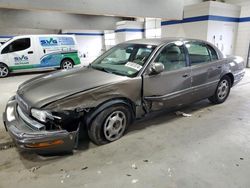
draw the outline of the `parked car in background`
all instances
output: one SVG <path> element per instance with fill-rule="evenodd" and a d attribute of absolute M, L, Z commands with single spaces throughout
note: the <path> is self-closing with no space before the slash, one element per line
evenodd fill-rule
<path fill-rule="evenodd" d="M 9 100 L 3 117 L 5 127 L 19 148 L 40 152 L 49 152 L 70 151 L 77 146 L 80 130 L 86 130 L 91 140 L 98 145 L 109 143 L 122 137 L 129 124 L 134 120 L 142 117 L 151 112 L 183 105 L 208 98 L 213 103 L 217 104 L 222 103 L 227 99 L 231 88 L 243 78 L 245 72 L 242 58 L 236 57 L 225 58 L 219 50 L 211 44 L 201 40 L 181 39 L 173 38 L 171 39 L 143 39 L 126 42 L 113 47 L 98 58 L 87 68 L 74 69 L 66 71 L 61 71 L 39 76 L 28 81 L 19 86 L 16 95 Z"/>
<path fill-rule="evenodd" d="M 75 65 L 80 64 L 80 60 L 78 56 L 77 48 L 77 44 L 74 36 L 70 35 L 25 35 L 23 36 L 17 36 L 8 41 L 1 46 L 0 47 L 0 77 L 7 77 L 10 72 L 30 71 L 51 69 L 58 68 L 67 69 L 71 68 Z"/>

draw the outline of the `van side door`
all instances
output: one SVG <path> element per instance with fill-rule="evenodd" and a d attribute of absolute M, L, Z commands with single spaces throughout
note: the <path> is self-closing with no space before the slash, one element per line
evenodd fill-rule
<path fill-rule="evenodd" d="M 192 101 L 195 101 L 207 98 L 213 95 L 216 89 L 217 85 L 219 81 L 222 70 L 222 63 L 223 62 L 218 59 L 218 55 L 215 50 L 209 45 L 205 43 L 193 41 L 190 41 L 185 44 L 186 47 L 189 55 L 189 64 L 191 65 L 192 85 L 193 94 L 192 95 Z"/>
<path fill-rule="evenodd" d="M 146 72 L 143 76 L 143 100 L 150 106 L 151 110 L 158 110 L 175 106 L 179 106 L 188 103 L 190 99 L 189 99 L 192 92 L 191 87 L 191 68 L 187 65 L 186 52 L 184 46 L 182 42 L 178 41 L 179 42 L 167 44 L 166 46 L 159 50 L 158 54 L 156 54 L 156 57 L 152 60 L 151 65 L 155 62 L 159 62 L 163 64 L 165 70 L 159 74 L 153 75 L 149 75 L 151 74 Z"/>
<path fill-rule="evenodd" d="M 33 64 L 35 63 L 35 55 L 32 46 L 32 41 L 30 37 L 25 37 L 27 38 L 20 38 L 13 41 L 2 50 L 2 54 L 8 54 L 8 58 L 9 64 L 10 69 L 15 71 L 16 70 L 20 70 L 33 68 Z"/>

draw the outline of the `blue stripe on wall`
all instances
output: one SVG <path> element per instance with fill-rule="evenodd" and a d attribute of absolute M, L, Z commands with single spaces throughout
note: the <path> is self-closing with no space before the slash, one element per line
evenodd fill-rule
<path fill-rule="evenodd" d="M 88 36 L 102 36 L 105 34 L 103 33 L 63 33 L 61 34 L 75 35 Z"/>
<path fill-rule="evenodd" d="M 250 17 L 241 17 L 243 18 L 239 18 L 239 22 L 250 22 Z"/>
<path fill-rule="evenodd" d="M 0 36 L 0 38 L 13 38 L 15 36 Z"/>
<path fill-rule="evenodd" d="M 208 21 L 210 20 L 215 21 L 232 22 L 246 22 L 250 21 L 250 17 L 239 18 L 233 17 L 220 16 L 212 15 L 206 15 L 202 16 L 199 16 L 195 17 L 185 18 L 182 20 L 177 20 L 165 21 L 161 22 L 162 27 L 163 26 L 166 25 L 170 25 L 184 23 L 196 22 L 203 21 Z"/>
<path fill-rule="evenodd" d="M 134 29 L 128 28 L 126 29 L 118 29 L 114 31 L 116 32 L 144 32 L 144 29 Z"/>

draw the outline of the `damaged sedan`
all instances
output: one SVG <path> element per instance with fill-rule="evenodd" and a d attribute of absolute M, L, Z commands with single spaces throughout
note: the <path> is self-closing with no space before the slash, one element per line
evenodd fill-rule
<path fill-rule="evenodd" d="M 169 38 L 164 39 L 147 39 L 135 40 L 119 44 L 106 52 L 94 61 L 89 67 L 55 72 L 36 77 L 20 85 L 15 95 L 8 102 L 3 117 L 5 127 L 19 148 L 39 152 L 52 152 L 71 151 L 77 147 L 79 137 L 85 130 L 95 144 L 100 145 L 115 141 L 123 136 L 128 126 L 136 119 L 141 118 L 150 112 L 183 105 L 208 98 L 211 102 L 216 104 L 223 103 L 229 95 L 231 87 L 238 83 L 244 77 L 244 63 L 241 57 L 226 57 L 212 44 L 200 40 Z"/>

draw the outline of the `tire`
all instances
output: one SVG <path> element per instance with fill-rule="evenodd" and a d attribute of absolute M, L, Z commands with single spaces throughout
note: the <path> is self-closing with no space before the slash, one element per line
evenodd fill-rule
<path fill-rule="evenodd" d="M 105 109 L 96 116 L 93 120 L 88 130 L 88 133 L 89 137 L 95 144 L 100 145 L 106 144 L 113 141 L 117 140 L 123 136 L 128 126 L 131 121 L 131 114 L 129 108 L 124 105 L 119 105 L 115 106 L 112 106 L 108 108 Z"/>
<path fill-rule="evenodd" d="M 230 92 L 231 86 L 232 85 L 230 77 L 226 76 L 225 76 L 221 78 L 220 82 L 219 82 L 215 92 L 214 95 L 208 98 L 210 101 L 211 102 L 215 104 L 220 104 L 224 102 L 228 97 Z"/>
<path fill-rule="evenodd" d="M 67 69 L 65 70 L 70 69 L 74 67 L 74 62 L 70 59 L 63 59 L 61 63 L 61 69 Z"/>
<path fill-rule="evenodd" d="M 0 78 L 3 78 L 8 76 L 9 74 L 9 69 L 7 65 L 3 63 L 0 63 Z"/>

